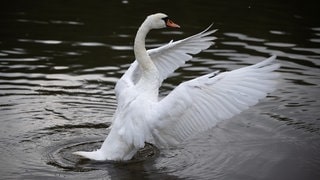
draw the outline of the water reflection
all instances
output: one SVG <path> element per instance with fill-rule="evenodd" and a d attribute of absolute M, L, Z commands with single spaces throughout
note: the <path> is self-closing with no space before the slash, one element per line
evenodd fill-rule
<path fill-rule="evenodd" d="M 149 178 L 156 179 L 291 179 L 315 179 L 320 176 L 319 165 L 320 100 L 319 93 L 320 25 L 314 3 L 297 1 L 290 3 L 274 1 L 263 2 L 217 1 L 200 1 L 196 3 L 192 1 L 175 2 L 169 1 L 124 1 L 86 2 L 70 1 L 61 3 L 53 1 L 43 2 L 31 1 L 25 2 L 14 0 L 0 8 L 0 22 L 5 28 L 0 28 L 0 145 L 0 166 L 2 179 L 62 179 L 66 178 L 105 179 Z M 141 152 L 151 153 L 151 158 L 129 163 L 99 163 L 81 160 L 69 153 L 75 149 L 97 148 L 108 133 L 106 129 L 110 124 L 116 105 L 113 89 L 116 82 L 129 66 L 133 59 L 132 44 L 137 28 L 146 15 L 156 11 L 165 11 L 183 27 L 179 30 L 152 31 L 147 41 L 147 48 L 153 48 L 170 41 L 180 39 L 198 32 L 213 22 L 215 28 L 218 28 L 216 44 L 185 65 L 165 81 L 161 90 L 162 95 L 167 94 L 179 83 L 206 73 L 217 70 L 225 71 L 234 69 L 258 62 L 272 54 L 278 55 L 278 60 L 282 65 L 281 72 L 283 80 L 278 89 L 259 104 L 238 116 L 221 123 L 217 127 L 193 137 L 177 147 L 154 153 L 156 149 Z"/>

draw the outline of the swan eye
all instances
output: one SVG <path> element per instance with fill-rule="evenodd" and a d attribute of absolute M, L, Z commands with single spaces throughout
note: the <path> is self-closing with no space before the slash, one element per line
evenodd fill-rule
<path fill-rule="evenodd" d="M 169 19 L 169 17 L 165 17 L 161 19 L 164 20 L 164 21 L 166 24 Z"/>

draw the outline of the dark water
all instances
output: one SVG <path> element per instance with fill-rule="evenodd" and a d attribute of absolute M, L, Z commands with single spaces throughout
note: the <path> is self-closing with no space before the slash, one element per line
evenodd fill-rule
<path fill-rule="evenodd" d="M 281 1 L 271 0 L 262 2 L 253 0 L 241 1 L 234 0 L 178 1 L 159 0 L 141 1 L 122 0 L 116 1 L 22 1 L 13 0 L 9 2 L 3 1 L 0 10 L 0 179 L 7 179 L 184 179 L 320 179 L 320 173 L 320 30 L 319 11 L 316 1 Z M 214 28 L 218 28 L 216 44 L 208 50 L 198 55 L 189 63 L 178 71 L 164 83 L 160 93 L 166 94 L 179 83 L 217 69 L 231 70 L 258 62 L 272 54 L 278 55 L 278 60 L 282 65 L 281 72 L 283 80 L 278 90 L 252 108 L 229 120 L 224 121 L 214 128 L 189 139 L 178 147 L 159 151 L 150 145 L 141 151 L 134 160 L 126 163 L 97 162 L 82 160 L 70 154 L 74 150 L 98 148 L 108 132 L 107 128 L 116 107 L 115 96 L 113 90 L 115 83 L 128 67 L 134 58 L 132 48 L 135 32 L 146 15 L 161 11 L 170 15 L 182 28 L 178 30 L 158 30 L 151 33 L 147 41 L 149 49 L 174 39 L 180 39 L 201 31 L 214 21 Z"/>

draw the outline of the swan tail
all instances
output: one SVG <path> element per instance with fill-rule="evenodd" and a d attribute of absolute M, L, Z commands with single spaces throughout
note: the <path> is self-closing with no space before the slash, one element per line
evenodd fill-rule
<path fill-rule="evenodd" d="M 95 151 L 90 152 L 82 151 L 77 151 L 72 153 L 72 154 L 80 156 L 84 158 L 90 159 L 93 160 L 102 161 L 106 160 L 106 159 L 100 151 L 101 150 L 97 150 Z"/>

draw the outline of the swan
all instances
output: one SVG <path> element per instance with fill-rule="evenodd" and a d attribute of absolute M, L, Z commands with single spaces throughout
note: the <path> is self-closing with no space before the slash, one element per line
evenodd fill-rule
<path fill-rule="evenodd" d="M 125 73 L 118 81 L 115 87 L 115 91 L 117 100 L 117 108 L 112 119 L 111 129 L 100 149 L 91 152 L 79 151 L 72 153 L 89 159 L 100 161 L 108 160 L 117 161 L 123 161 L 130 160 L 139 149 L 144 147 L 146 142 L 154 144 L 159 148 L 163 148 L 176 145 L 192 135 L 199 132 L 204 131 L 214 126 L 219 122 L 223 120 L 228 119 L 241 112 L 258 103 L 259 100 L 265 97 L 276 88 L 278 73 L 274 72 L 280 67 L 278 63 L 275 63 L 276 56 L 272 56 L 265 60 L 256 64 L 231 71 L 220 73 L 216 71 L 182 83 L 173 90 L 165 98 L 159 99 L 159 88 L 164 80 L 176 69 L 192 58 L 192 55 L 196 54 L 210 47 L 215 39 L 212 35 L 216 30 L 210 30 L 211 26 L 199 33 L 179 41 L 171 41 L 167 44 L 147 51 L 145 45 L 145 39 L 148 32 L 153 29 L 159 29 L 168 27 L 179 28 L 180 26 L 174 23 L 166 14 L 161 13 L 157 13 L 147 17 L 138 30 L 134 42 L 134 53 L 136 59 Z"/>

